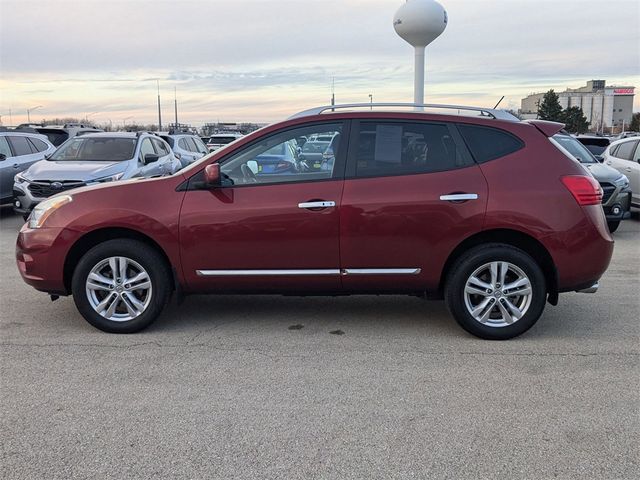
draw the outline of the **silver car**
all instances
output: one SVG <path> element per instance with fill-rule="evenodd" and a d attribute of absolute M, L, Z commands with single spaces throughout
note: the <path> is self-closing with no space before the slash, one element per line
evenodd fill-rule
<path fill-rule="evenodd" d="M 183 168 L 198 160 L 209 153 L 209 150 L 199 137 L 195 135 L 186 133 L 170 133 L 168 134 L 159 134 L 161 138 L 165 140 L 171 147 L 175 155 L 180 161 Z"/>
<path fill-rule="evenodd" d="M 175 157 L 168 144 L 156 135 L 145 132 L 129 132 L 125 133 L 94 133 L 72 138 L 65 142 L 47 159 L 36 163 L 20 174 L 16 175 L 13 187 L 14 195 L 14 211 L 26 215 L 41 201 L 56 193 L 83 186 L 136 177 L 153 177 L 173 174 L 181 168 L 180 161 Z"/>
<path fill-rule="evenodd" d="M 55 148 L 49 141 L 46 136 L 35 133 L 24 133 L 10 130 L 0 132 L 0 204 L 11 202 L 13 197 L 12 189 L 15 175 L 25 170 L 33 164 L 43 159 L 54 152 Z"/>

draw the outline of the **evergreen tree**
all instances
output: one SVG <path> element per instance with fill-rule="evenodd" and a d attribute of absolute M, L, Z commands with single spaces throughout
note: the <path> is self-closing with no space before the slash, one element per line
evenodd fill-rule
<path fill-rule="evenodd" d="M 577 134 L 585 133 L 588 129 L 589 126 L 587 118 L 583 115 L 583 111 L 577 106 L 574 106 L 562 111 L 560 121 L 566 125 L 566 130 L 572 133 L 579 133 Z"/>
<path fill-rule="evenodd" d="M 632 117 L 632 120 L 628 128 L 629 131 L 633 131 L 640 132 L 640 113 L 634 113 Z"/>
<path fill-rule="evenodd" d="M 538 110 L 538 118 L 543 120 L 556 121 L 561 121 L 562 113 L 562 108 L 559 102 L 559 97 L 552 88 L 544 95 L 542 101 L 539 105 Z"/>

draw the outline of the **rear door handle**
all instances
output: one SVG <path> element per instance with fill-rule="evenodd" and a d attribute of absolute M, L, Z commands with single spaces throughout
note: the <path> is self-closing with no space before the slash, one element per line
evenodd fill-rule
<path fill-rule="evenodd" d="M 451 194 L 442 195 L 438 198 L 443 201 L 456 202 L 462 202 L 470 200 L 476 200 L 479 198 L 478 194 L 472 193 L 457 193 Z"/>
<path fill-rule="evenodd" d="M 303 202 L 298 204 L 298 208 L 305 209 L 315 209 L 324 208 L 335 207 L 335 202 L 333 201 L 312 201 L 308 202 Z"/>

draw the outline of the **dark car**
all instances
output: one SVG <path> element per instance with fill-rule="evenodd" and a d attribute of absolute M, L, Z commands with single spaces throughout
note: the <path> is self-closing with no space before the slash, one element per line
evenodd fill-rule
<path fill-rule="evenodd" d="M 567 133 L 558 133 L 552 138 L 556 141 L 589 170 L 599 183 L 603 191 L 602 205 L 606 216 L 608 226 L 611 233 L 617 230 L 622 220 L 630 217 L 630 211 L 632 195 L 629 179 L 614 168 L 599 162 L 592 153 L 590 149 L 580 141 Z"/>
<path fill-rule="evenodd" d="M 593 155 L 598 161 L 602 162 L 603 158 L 603 154 L 607 147 L 610 145 L 611 141 L 608 137 L 595 136 L 581 135 L 577 137 L 577 140 L 585 146 Z"/>
<path fill-rule="evenodd" d="M 92 126 L 79 123 L 69 123 L 59 126 L 49 126 L 30 124 L 24 124 L 17 127 L 17 130 L 30 131 L 41 134 L 46 136 L 51 143 L 56 147 L 61 145 L 70 138 L 88 133 L 92 133 L 103 132 L 103 130 Z"/>
<path fill-rule="evenodd" d="M 501 110 L 443 106 L 448 115 L 413 111 L 378 111 L 376 105 L 364 104 L 365 111 L 342 111 L 342 106 L 319 107 L 258 131 L 168 177 L 126 181 L 83 188 L 51 197 L 38 205 L 18 235 L 16 251 L 18 269 L 26 283 L 54 297 L 72 294 L 79 312 L 94 326 L 107 332 L 138 332 L 157 319 L 173 292 L 179 297 L 197 293 L 316 295 L 375 294 L 401 294 L 444 299 L 456 322 L 474 335 L 489 339 L 508 339 L 526 331 L 539 319 L 547 302 L 556 305 L 560 292 L 594 292 L 611 259 L 614 246 L 601 205 L 603 191 L 591 174 L 551 138 L 563 128 L 562 124 L 533 120 L 525 123 Z M 250 166 L 276 147 L 328 131 L 338 140 L 329 169 L 257 175 Z"/>

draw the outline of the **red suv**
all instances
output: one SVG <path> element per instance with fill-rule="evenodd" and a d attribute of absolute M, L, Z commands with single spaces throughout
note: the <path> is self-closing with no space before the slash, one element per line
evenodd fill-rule
<path fill-rule="evenodd" d="M 90 324 L 104 331 L 126 333 L 142 330 L 156 319 L 174 291 L 178 297 L 192 293 L 320 295 L 361 294 L 404 294 L 445 299 L 451 314 L 465 330 L 485 339 L 507 339 L 525 332 L 540 318 L 546 302 L 556 305 L 559 292 L 576 291 L 594 292 L 611 259 L 613 244 L 601 206 L 602 190 L 587 170 L 551 138 L 564 125 L 540 121 L 521 122 L 502 111 L 458 106 L 449 114 L 376 110 L 366 103 L 366 112 L 332 106 L 308 111 L 248 135 L 169 177 L 123 181 L 65 192 L 40 203 L 21 230 L 17 242 L 17 264 L 25 282 L 55 297 L 72 294 L 80 312 Z M 322 155 L 306 160 L 304 144 L 320 136 L 330 139 Z M 288 162 L 287 169 L 263 169 L 275 162 Z M 476 115 L 459 115 L 459 109 Z"/>

